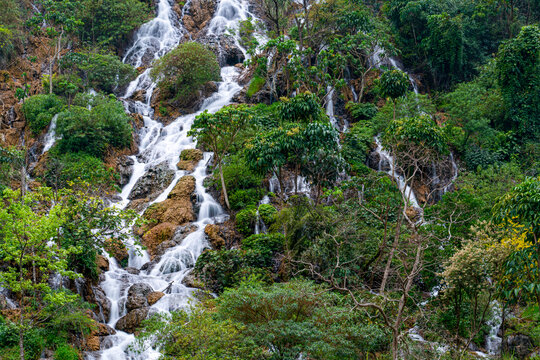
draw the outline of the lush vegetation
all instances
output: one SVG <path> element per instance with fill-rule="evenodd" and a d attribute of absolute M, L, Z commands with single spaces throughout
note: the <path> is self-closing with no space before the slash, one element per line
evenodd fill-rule
<path fill-rule="evenodd" d="M 113 268 L 124 293 L 143 273 L 162 274 L 169 284 L 151 294 L 118 300 L 120 315 L 138 320 L 131 330 L 137 339 L 126 351 L 144 351 L 149 345 L 160 351 L 163 359 L 248 360 L 337 359 L 473 359 L 500 340 L 499 354 L 486 357 L 504 359 L 533 358 L 540 348 L 540 7 L 538 0 L 302 0 L 252 0 L 250 11 L 261 19 L 245 18 L 221 36 L 204 36 L 215 6 L 203 0 L 174 1 L 172 24 L 183 27 L 181 42 L 166 54 L 145 52 L 140 69 L 121 61 L 136 29 L 153 15 L 156 3 L 148 0 L 4 0 L 0 17 L 0 358 L 5 359 L 81 359 L 89 349 L 107 345 L 107 300 L 100 286 L 107 268 Z M 247 54 L 244 64 L 234 66 L 241 89 L 218 108 L 199 109 L 221 78 L 220 60 Z M 110 205 L 142 162 L 145 174 L 132 188 L 141 195 L 119 207 Z M 227 215 L 201 220 L 203 200 L 212 217 L 217 211 L 210 194 Z M 149 261 L 135 269 L 138 245 L 147 246 Z M 155 312 L 163 303 L 148 310 L 162 295 L 173 311 Z M 139 73 L 138 90 L 120 98 Z M 185 249 L 195 242 L 202 253 L 197 257 Z M 196 288 L 187 307 L 184 286 Z M 203 197 L 199 174 L 207 167 Z M 167 151 L 180 145 L 180 160 Z M 55 143 L 43 152 L 45 139 Z M 165 123 L 155 128 L 148 118 Z M 167 122 L 196 111 L 173 124 Z M 159 152 L 168 153 L 158 165 Z M 167 190 L 166 200 L 156 197 Z"/>
<path fill-rule="evenodd" d="M 195 42 L 188 42 L 180 45 L 157 61 L 154 65 L 151 74 L 158 82 L 161 92 L 162 99 L 173 99 L 181 106 L 186 106 L 193 102 L 198 92 L 204 84 L 210 81 L 218 81 L 220 78 L 220 70 L 216 55 L 202 44 Z"/>

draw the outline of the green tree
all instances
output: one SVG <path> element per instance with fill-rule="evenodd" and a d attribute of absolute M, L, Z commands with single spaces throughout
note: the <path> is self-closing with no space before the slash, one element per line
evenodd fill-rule
<path fill-rule="evenodd" d="M 540 141 L 540 28 L 537 24 L 523 27 L 517 37 L 506 42 L 500 46 L 497 58 L 497 67 L 503 99 L 508 109 L 508 116 L 511 122 L 510 127 L 516 130 L 525 138 L 529 138 Z"/>
<path fill-rule="evenodd" d="M 506 194 L 502 196 L 493 209 L 494 220 L 512 230 L 516 239 L 515 249 L 505 264 L 507 280 L 505 287 L 505 294 L 507 298 L 516 300 L 521 295 L 524 299 L 533 298 L 540 307 L 540 177 L 529 177 Z"/>
<path fill-rule="evenodd" d="M 48 212 L 44 205 L 52 201 L 52 193 L 46 189 L 41 190 L 22 196 L 17 192 L 9 190 L 4 190 L 0 212 L 0 255 L 2 262 L 8 265 L 0 273 L 0 283 L 18 296 L 19 302 L 19 320 L 18 324 L 20 359 L 24 360 L 25 356 L 24 347 L 24 335 L 32 326 L 30 313 L 27 317 L 24 311 L 28 303 L 28 296 L 33 297 L 35 303 L 41 304 L 45 301 L 60 305 L 73 301 L 75 297 L 66 294 L 53 292 L 48 282 L 49 275 L 55 273 L 72 278 L 76 277 L 76 273 L 67 270 L 67 257 L 80 250 L 72 246 L 63 248 L 53 241 L 59 234 L 64 215 L 59 207 L 54 206 Z"/>
<path fill-rule="evenodd" d="M 210 150 L 214 153 L 214 161 L 219 171 L 222 189 L 226 205 L 230 209 L 226 186 L 223 174 L 224 159 L 229 152 L 237 137 L 250 121 L 252 114 L 248 106 L 244 105 L 232 105 L 221 109 L 217 112 L 212 114 L 207 111 L 197 116 L 188 135 L 196 138 L 200 145 Z"/>
<path fill-rule="evenodd" d="M 95 106 L 90 110 L 88 108 L 79 106 L 72 106 L 70 110 L 63 111 L 58 117 L 57 133 L 62 137 L 58 142 L 59 150 L 63 152 L 84 152 L 99 158 L 103 157 L 109 147 L 116 148 L 124 148 L 130 146 L 132 139 L 131 119 L 126 113 L 122 103 L 113 98 L 100 98 L 95 102 Z"/>
<path fill-rule="evenodd" d="M 64 71 L 82 78 L 85 90 L 92 89 L 108 93 L 112 93 L 116 90 L 121 89 L 136 77 L 136 71 L 130 64 L 125 64 L 115 55 L 105 53 L 77 52 L 70 52 L 61 58 L 60 66 Z"/>
<path fill-rule="evenodd" d="M 251 339 L 245 337 L 242 332 L 245 326 L 228 319 L 218 319 L 215 315 L 215 309 L 203 303 L 192 306 L 187 309 L 173 312 L 170 317 L 158 313 L 144 322 L 141 336 L 137 340 L 137 347 L 146 348 L 148 340 L 152 340 L 160 349 L 165 358 L 183 360 L 259 360 L 267 358 L 262 348 L 253 343 Z"/>
<path fill-rule="evenodd" d="M 220 68 L 215 54 L 205 46 L 196 42 L 187 42 L 181 44 L 176 48 L 155 62 L 151 75 L 158 83 L 161 93 L 162 99 L 172 98 L 182 106 L 188 105 L 194 98 L 203 85 L 210 81 L 218 81 L 220 78 Z"/>
<path fill-rule="evenodd" d="M 405 95 L 408 89 L 410 83 L 407 75 L 403 71 L 397 70 L 388 70 L 383 73 L 380 78 L 378 84 L 380 93 L 383 97 L 392 99 L 394 107 L 393 119 L 396 119 L 395 113 L 396 109 L 396 99 L 397 99 Z"/>
<path fill-rule="evenodd" d="M 121 47 L 128 40 L 128 36 L 140 25 L 150 17 L 151 12 L 148 1 L 132 0 L 82 0 L 77 10 L 77 16 L 82 20 L 83 24 L 79 29 L 78 33 L 81 40 L 87 42 L 97 45 Z"/>

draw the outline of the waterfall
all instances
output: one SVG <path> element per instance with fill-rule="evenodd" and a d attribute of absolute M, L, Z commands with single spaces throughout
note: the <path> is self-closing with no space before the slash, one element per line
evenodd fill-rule
<path fill-rule="evenodd" d="M 375 137 L 375 141 L 377 146 L 375 152 L 379 155 L 379 159 L 378 171 L 384 171 L 390 175 L 391 177 L 395 179 L 397 183 L 400 190 L 415 209 L 421 210 L 421 208 L 412 189 L 406 182 L 404 176 L 396 171 L 393 158 L 389 152 L 383 148 L 380 139 L 380 134 Z M 388 170 L 384 170 L 384 166 L 386 163 L 388 166 Z"/>
<path fill-rule="evenodd" d="M 48 151 L 55 144 L 56 140 L 56 129 L 58 114 L 54 115 L 49 126 L 49 128 L 47 133 L 44 139 L 44 147 L 42 151 L 42 154 Z"/>
<path fill-rule="evenodd" d="M 328 116 L 331 123 L 334 127 L 335 128 L 339 130 L 339 127 L 337 119 L 335 116 L 334 111 L 334 106 L 333 99 L 334 93 L 335 91 L 333 87 L 329 86 L 327 87 L 326 104 L 326 115 Z"/>
<path fill-rule="evenodd" d="M 134 250 L 133 239 L 126 244 L 130 248 L 128 266 L 139 270 L 129 272 L 119 266 L 115 258 L 109 257 L 109 270 L 103 276 L 104 280 L 100 284 L 111 304 L 108 325 L 114 327 L 118 320 L 127 313 L 125 306 L 128 288 L 134 283 L 145 283 L 151 286 L 154 291 L 168 291 L 162 298 L 149 308 L 149 314 L 160 312 L 168 313 L 187 306 L 194 290 L 183 285 L 182 281 L 204 249 L 208 247 L 204 231 L 205 225 L 225 221 L 226 215 L 217 201 L 204 189 L 203 182 L 207 175 L 206 165 L 212 157 L 212 153 L 204 153 L 204 157 L 191 174 L 195 179 L 195 188 L 199 210 L 196 222 L 192 223 L 196 230 L 186 236 L 179 245 L 168 249 L 154 264 L 148 266 L 149 256 L 145 250 L 140 257 Z M 152 167 L 165 162 L 174 172 L 174 180 L 152 203 L 164 201 L 179 179 L 187 173 L 182 170 L 177 170 L 176 165 L 182 150 L 195 148 L 196 144 L 192 138 L 187 135 L 196 116 L 203 111 L 215 112 L 231 103 L 233 96 L 242 89 L 237 80 L 240 70 L 231 66 L 226 66 L 221 69 L 221 80 L 217 92 L 203 102 L 200 111 L 180 117 L 166 126 L 154 120 L 151 105 L 152 94 L 156 86 L 149 76 L 150 68 L 141 73 L 127 88 L 124 99 L 130 98 L 135 92 L 144 91 L 146 95 L 144 101 L 124 100 L 126 110 L 141 115 L 145 125 L 139 132 L 139 154 L 130 157 L 134 160 L 132 177 L 119 194 L 121 200 L 114 206 L 124 209 L 129 203 L 128 197 L 138 180 Z M 168 0 L 159 0 L 156 18 L 141 26 L 135 37 L 132 47 L 127 51 L 123 61 L 137 67 L 145 65 L 162 56 L 179 44 L 184 31 L 177 19 Z M 134 352 L 130 347 L 135 339 L 134 335 L 117 330 L 117 334 L 108 336 L 102 343 L 102 351 L 86 354 L 86 359 L 116 360 L 157 359 L 161 354 L 153 349 L 148 349 L 141 353 Z M 247 12 L 248 6 L 246 2 L 239 0 L 222 0 L 219 4 L 214 17 L 209 26 L 208 34 L 219 36 L 223 35 L 228 27 L 237 27 L 239 21 L 253 16 Z"/>

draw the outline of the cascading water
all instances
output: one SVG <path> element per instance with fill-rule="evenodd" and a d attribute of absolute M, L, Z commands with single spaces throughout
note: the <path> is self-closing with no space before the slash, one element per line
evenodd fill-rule
<path fill-rule="evenodd" d="M 379 155 L 379 159 L 378 171 L 385 171 L 382 169 L 387 168 L 386 172 L 393 178 L 395 179 L 398 185 L 399 189 L 404 195 L 405 197 L 415 209 L 421 209 L 421 208 L 411 187 L 406 182 L 404 177 L 396 171 L 393 158 L 389 152 L 383 148 L 382 144 L 380 140 L 380 135 L 375 136 L 375 141 L 377 146 L 375 152 Z"/>
<path fill-rule="evenodd" d="M 48 151 L 55 144 L 56 140 L 56 129 L 58 114 L 54 115 L 49 126 L 48 132 L 47 133 L 44 139 L 44 147 L 42 151 L 42 154 Z"/>
<path fill-rule="evenodd" d="M 141 270 L 142 266 L 150 260 L 146 251 L 142 251 L 142 256 L 138 256 L 132 244 L 126 244 L 130 247 L 128 265 L 139 270 L 137 273 L 129 272 L 119 266 L 114 258 L 109 258 L 110 266 L 101 285 L 111 305 L 108 324 L 113 327 L 126 312 L 125 306 L 127 291 L 130 286 L 137 283 L 145 283 L 151 286 L 154 291 L 168 291 L 165 295 L 149 308 L 149 314 L 156 312 L 169 312 L 186 306 L 194 290 L 182 284 L 182 280 L 194 265 L 198 257 L 207 246 L 204 230 L 206 225 L 224 220 L 226 216 L 221 207 L 205 190 L 203 183 L 206 176 L 206 165 L 211 158 L 212 153 L 205 153 L 203 158 L 191 174 L 195 179 L 195 189 L 198 201 L 199 211 L 197 221 L 192 224 L 196 230 L 185 237 L 180 244 L 167 250 L 156 263 Z M 149 77 L 150 69 L 146 69 L 138 78 L 131 83 L 126 91 L 125 98 L 129 98 L 136 92 L 145 92 L 145 101 L 125 101 L 127 110 L 142 115 L 144 125 L 139 134 L 139 155 L 130 157 L 134 160 L 132 176 L 120 194 L 121 201 L 114 205 L 124 209 L 129 203 L 128 197 L 138 180 L 151 168 L 164 162 L 175 171 L 174 180 L 152 203 L 165 200 L 177 181 L 187 173 L 175 167 L 182 150 L 194 148 L 196 144 L 187 134 L 197 114 L 205 110 L 214 112 L 231 103 L 232 98 L 242 87 L 237 83 L 238 69 L 231 66 L 221 68 L 222 81 L 219 85 L 218 91 L 204 101 L 199 112 L 180 117 L 167 126 L 155 121 L 150 103 L 156 85 Z M 141 66 L 165 54 L 180 42 L 183 31 L 179 24 L 168 0 L 159 0 L 156 18 L 142 26 L 136 36 L 134 44 L 126 53 L 124 61 L 135 66 Z M 159 352 L 150 348 L 141 354 L 133 352 L 130 348 L 135 339 L 133 335 L 118 330 L 115 335 L 108 336 L 102 343 L 102 350 L 97 353 L 88 353 L 86 359 L 116 360 L 131 359 L 155 359 L 160 356 Z M 223 0 L 218 6 L 214 19 L 210 23 L 208 33 L 220 37 L 229 27 L 236 28 L 239 22 L 253 16 L 247 12 L 247 3 L 243 1 Z"/>

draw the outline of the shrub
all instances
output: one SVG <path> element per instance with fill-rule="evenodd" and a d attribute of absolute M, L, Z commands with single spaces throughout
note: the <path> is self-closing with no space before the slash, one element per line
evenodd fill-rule
<path fill-rule="evenodd" d="M 376 115 L 378 110 L 375 104 L 371 103 L 361 103 L 347 102 L 346 108 L 349 112 L 353 120 L 357 121 L 364 120 L 370 120 Z"/>
<path fill-rule="evenodd" d="M 82 81 L 78 76 L 70 74 L 66 75 L 58 75 L 54 74 L 53 77 L 53 93 L 60 96 L 66 97 L 70 99 L 79 91 L 83 90 Z M 47 75 L 45 75 L 42 82 L 43 90 L 48 91 L 50 84 L 50 77 Z"/>
<path fill-rule="evenodd" d="M 242 251 L 236 249 L 231 250 L 212 250 L 206 251 L 197 259 L 194 271 L 204 282 L 206 288 L 212 291 L 219 292 L 223 291 L 224 288 L 232 286 L 237 283 L 236 273 L 242 268 L 243 262 Z"/>
<path fill-rule="evenodd" d="M 262 189 L 251 188 L 246 190 L 237 190 L 230 195 L 229 198 L 230 205 L 232 210 L 237 210 L 245 208 L 249 206 L 256 206 L 263 193 Z"/>
<path fill-rule="evenodd" d="M 283 251 L 284 245 L 284 236 L 279 233 L 272 233 L 268 234 L 262 234 L 252 235 L 242 240 L 242 249 L 251 250 L 261 253 L 268 254 L 268 253 L 272 254 Z"/>
<path fill-rule="evenodd" d="M 56 95 L 36 95 L 27 99 L 22 106 L 22 110 L 29 126 L 33 134 L 36 135 L 40 134 L 50 123 L 53 116 L 61 110 L 63 105 L 62 101 Z"/>
<path fill-rule="evenodd" d="M 69 345 L 65 344 L 66 345 L 59 346 L 56 350 L 54 354 L 54 360 L 77 360 L 79 359 L 79 355 L 76 349 Z"/>
<path fill-rule="evenodd" d="M 498 153 L 476 146 L 472 146 L 466 150 L 464 157 L 465 163 L 468 169 L 472 170 L 476 170 L 480 166 L 484 168 L 497 163 L 500 161 L 500 157 Z"/>
<path fill-rule="evenodd" d="M 45 175 L 45 178 L 49 186 L 60 188 L 66 187 L 69 182 L 89 184 L 95 188 L 102 188 L 105 190 L 114 189 L 117 176 L 113 169 L 108 167 L 99 159 L 91 155 L 83 153 L 69 153 L 59 156 L 55 154 L 56 148 L 52 151 L 53 155 L 49 161 Z"/>
<path fill-rule="evenodd" d="M 10 58 L 12 54 L 14 49 L 13 40 L 13 35 L 12 31 L 7 28 L 0 26 L 0 64 L 6 63 L 6 60 Z"/>
<path fill-rule="evenodd" d="M 261 204 L 258 208 L 260 218 L 261 218 L 264 223 L 268 226 L 272 225 L 275 221 L 275 217 L 277 213 L 277 211 L 273 205 L 269 204 Z"/>
<path fill-rule="evenodd" d="M 123 63 L 117 56 L 110 54 L 101 54 L 86 52 L 70 52 L 61 59 L 61 67 L 66 71 L 81 78 L 85 89 L 91 88 L 100 91 L 111 93 L 115 90 L 125 86 L 136 77 L 137 72 L 131 65 Z"/>
<path fill-rule="evenodd" d="M 371 127 L 367 126 L 363 123 L 357 123 L 352 126 L 350 130 L 346 135 L 342 150 L 346 161 L 351 165 L 353 171 L 358 172 L 358 170 L 362 168 L 365 163 L 371 149 L 371 145 L 373 142 L 373 138 L 375 134 L 375 130 Z"/>
<path fill-rule="evenodd" d="M 242 234 L 246 236 L 253 234 L 253 230 L 257 219 L 256 213 L 256 209 L 254 206 L 250 206 L 245 209 L 241 211 L 236 214 L 236 227 L 238 231 Z"/>
<path fill-rule="evenodd" d="M 173 99 L 178 102 L 180 106 L 186 106 L 195 98 L 196 92 L 200 90 L 204 84 L 210 81 L 218 81 L 220 78 L 220 67 L 216 56 L 213 52 L 203 45 L 195 42 L 187 42 L 180 45 L 157 61 L 156 61 L 150 75 L 157 81 L 160 89 L 162 98 L 167 99 Z"/>
<path fill-rule="evenodd" d="M 130 118 L 125 112 L 121 103 L 113 99 L 97 105 L 90 110 L 86 108 L 73 106 L 71 109 L 60 114 L 58 118 L 58 126 L 57 133 L 62 137 L 58 144 L 60 152 L 83 152 L 101 158 L 104 156 L 106 151 L 109 146 L 116 148 L 123 148 L 129 146 L 131 142 L 131 131 Z"/>

